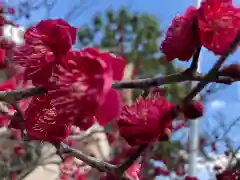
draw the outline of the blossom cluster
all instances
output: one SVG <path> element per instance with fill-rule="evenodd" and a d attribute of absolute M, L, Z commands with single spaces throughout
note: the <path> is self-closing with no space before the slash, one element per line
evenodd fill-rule
<path fill-rule="evenodd" d="M 0 59 L 0 69 L 9 68 L 14 76 L 9 80 L 0 86 L 0 91 L 15 90 L 19 84 L 23 88 L 35 86 L 43 88 L 46 93 L 20 102 L 20 108 L 25 118 L 23 122 L 12 106 L 10 111 L 16 119 L 10 119 L 1 114 L 0 121 L 1 126 L 22 130 L 23 127 L 27 136 L 34 140 L 47 141 L 57 146 L 72 134 L 72 126 L 77 127 L 82 130 L 87 130 L 96 122 L 103 126 L 111 122 L 116 125 L 120 135 L 131 146 L 146 145 L 169 140 L 173 132 L 181 128 L 183 126 L 175 126 L 173 122 L 176 118 L 186 121 L 203 116 L 203 106 L 200 101 L 192 100 L 186 104 L 179 105 L 167 99 L 161 88 L 157 87 L 152 89 L 146 97 L 139 97 L 134 104 L 123 105 L 121 92 L 114 89 L 111 85 L 116 81 L 122 81 L 125 67 L 127 62 L 125 58 L 93 47 L 75 50 L 71 47 L 76 43 L 77 29 L 62 19 L 48 19 L 30 27 L 24 32 L 24 44 L 17 45 L 12 42 L 1 40 Z M 238 32 L 240 23 L 240 9 L 233 6 L 232 0 L 204 0 L 199 8 L 189 7 L 184 16 L 176 17 L 167 31 L 165 40 L 161 44 L 161 49 L 169 61 L 177 58 L 184 61 L 188 61 L 202 45 L 217 55 L 223 55 L 228 49 Z M 64 179 L 69 176 L 79 176 L 75 179 L 86 178 L 72 168 L 72 159 L 65 159 L 62 168 L 64 172 L 60 178 Z M 239 78 L 239 65 L 233 65 L 219 71 L 219 75 L 229 76 L 233 78 Z M 125 171 L 128 177 L 138 180 L 141 164 L 134 164 Z M 155 170 L 156 175 L 170 175 L 170 171 L 159 168 Z M 8 62 L 7 53 L 11 50 L 12 59 L 11 63 Z M 24 153 L 23 148 L 14 149 L 20 154 Z M 0 25 L 8 23 L 3 16 Z M 114 179 L 110 173 L 104 179 Z M 185 177 L 190 180 L 195 178 Z"/>
<path fill-rule="evenodd" d="M 199 8 L 193 7 L 192 6 L 188 8 L 184 16 L 179 16 L 174 18 L 169 28 L 166 33 L 166 38 L 163 42 L 161 46 L 161 50 L 166 56 L 169 62 L 176 58 L 183 61 L 188 61 L 197 50 L 199 47 L 203 46 L 214 53 L 216 55 L 223 55 L 228 49 L 230 44 L 236 36 L 240 26 L 240 9 L 234 6 L 231 0 L 204 0 Z"/>
<path fill-rule="evenodd" d="M 44 20 L 38 24 L 30 27 L 25 31 L 24 37 L 25 43 L 22 45 L 17 45 L 13 50 L 13 65 L 20 67 L 14 79 L 7 82 L 1 87 L 6 89 L 6 86 L 13 85 L 11 81 L 16 81 L 16 77 L 22 77 L 24 82 L 27 86 L 31 85 L 45 88 L 48 92 L 43 95 L 33 97 L 24 110 L 25 119 L 24 124 L 24 128 L 29 136 L 33 139 L 48 141 L 55 144 L 60 142 L 67 138 L 73 125 L 85 130 L 89 128 L 96 122 L 103 126 L 114 120 L 118 120 L 118 129 L 120 133 L 130 145 L 136 145 L 145 144 L 159 140 L 167 140 L 173 129 L 172 123 L 174 118 L 179 114 L 183 113 L 186 119 L 193 119 L 202 115 L 203 109 L 200 103 L 193 101 L 186 106 L 181 107 L 169 101 L 160 93 L 159 88 L 155 89 L 145 98 L 139 98 L 134 105 L 123 105 L 120 93 L 111 87 L 114 81 L 118 81 L 122 79 L 126 61 L 123 57 L 118 57 L 110 53 L 101 51 L 91 47 L 79 50 L 72 50 L 71 47 L 75 43 L 77 29 L 62 19 Z M 11 123 L 9 123 L 16 128 L 21 126 Z"/>

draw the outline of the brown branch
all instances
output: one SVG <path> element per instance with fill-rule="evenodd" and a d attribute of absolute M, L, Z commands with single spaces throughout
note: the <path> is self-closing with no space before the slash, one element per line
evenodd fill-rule
<path fill-rule="evenodd" d="M 32 87 L 34 88 L 29 88 L 16 90 L 10 91 L 0 91 L 0 101 L 4 101 L 10 104 L 14 104 L 16 102 L 20 100 L 34 96 L 41 95 L 48 92 L 47 91 L 47 90 L 41 87 Z"/>
<path fill-rule="evenodd" d="M 207 161 L 214 161 L 214 158 L 210 157 L 206 151 L 205 150 L 203 146 L 200 146 L 199 149 L 200 152 Z"/>
<path fill-rule="evenodd" d="M 198 81 L 206 83 L 213 82 L 226 84 L 230 84 L 234 82 L 235 81 L 239 81 L 238 79 L 234 79 L 229 77 L 223 76 L 215 77 L 209 76 L 202 74 L 198 73 L 194 74 L 190 73 L 187 71 L 184 72 L 175 74 L 164 76 L 159 76 L 152 78 L 140 79 L 125 81 L 116 82 L 112 84 L 112 87 L 116 89 L 146 89 L 152 87 L 154 87 L 166 84 L 178 83 L 188 81 Z"/>
<path fill-rule="evenodd" d="M 236 156 L 237 153 L 239 153 L 240 147 L 239 145 L 238 148 L 235 150 L 234 151 L 232 147 L 230 147 L 232 145 L 228 144 L 228 146 L 231 148 L 228 148 L 232 150 L 231 151 L 232 156 L 228 163 L 227 169 L 232 169 L 232 165 L 234 160 L 238 160 L 238 158 Z"/>
<path fill-rule="evenodd" d="M 146 148 L 147 148 L 148 144 L 146 144 L 141 146 L 135 151 L 137 152 L 132 153 L 128 159 L 124 162 L 118 166 L 117 171 L 117 173 L 121 175 L 133 164 L 142 153 Z"/>
<path fill-rule="evenodd" d="M 63 150 L 63 153 L 68 153 L 75 157 L 79 159 L 93 168 L 95 168 L 101 172 L 106 172 L 111 174 L 124 180 L 130 180 L 124 173 L 134 162 L 141 154 L 145 149 L 146 149 L 147 145 L 140 146 L 134 153 L 130 155 L 130 156 L 125 162 L 120 165 L 114 165 L 110 163 L 103 161 L 93 157 L 86 154 L 81 151 L 71 147 L 63 143 L 61 143 L 61 146 Z"/>
<path fill-rule="evenodd" d="M 208 73 L 206 77 L 205 77 L 206 79 L 216 77 L 217 74 L 219 69 L 220 69 L 222 65 L 226 60 L 229 55 L 235 50 L 239 43 L 240 39 L 240 31 L 239 31 L 236 37 L 232 43 L 231 43 L 229 48 L 224 55 L 219 58 L 219 59 L 211 69 Z M 201 82 L 197 84 L 185 98 L 184 98 L 182 103 L 184 104 L 186 103 L 196 96 L 196 95 L 209 83 L 205 81 L 201 81 Z"/>
<path fill-rule="evenodd" d="M 188 70 L 195 72 L 196 72 L 197 68 L 198 68 L 198 64 L 200 52 L 201 51 L 201 47 L 202 46 L 198 47 L 196 52 L 193 56 L 192 62 L 190 68 Z"/>
<path fill-rule="evenodd" d="M 63 152 L 68 153 L 69 153 L 73 156 L 81 160 L 92 167 L 97 169 L 102 172 L 106 172 L 112 174 L 114 174 L 114 172 L 117 167 L 116 165 L 113 165 L 109 163 L 105 162 L 93 157 L 86 154 L 81 151 L 68 146 L 68 145 L 61 143 L 63 144 L 61 144 L 63 148 Z"/>

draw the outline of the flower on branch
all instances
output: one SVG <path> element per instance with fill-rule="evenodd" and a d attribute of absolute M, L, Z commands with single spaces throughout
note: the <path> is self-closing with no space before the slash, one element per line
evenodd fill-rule
<path fill-rule="evenodd" d="M 140 172 L 141 164 L 134 164 L 128 168 L 125 173 L 126 173 L 126 176 L 131 180 L 139 180 Z M 108 174 L 100 178 L 100 180 L 117 180 L 120 178 L 117 178 L 114 176 L 110 174 Z"/>
<path fill-rule="evenodd" d="M 24 34 L 24 39 L 25 43 L 16 47 L 13 54 L 15 62 L 26 68 L 25 71 L 25 79 L 32 80 L 32 83 L 37 86 L 37 85 L 41 86 L 48 82 L 52 74 L 55 67 L 63 58 L 66 54 L 71 48 L 71 47 L 75 42 L 77 29 L 69 25 L 68 23 L 61 19 L 54 20 L 43 20 L 38 24 L 27 29 Z"/>
<path fill-rule="evenodd" d="M 70 156 L 65 156 L 64 159 L 63 163 L 60 166 L 61 173 L 60 178 L 60 180 L 67 180 L 71 177 L 73 178 L 74 176 L 74 180 L 86 180 L 86 176 L 85 173 L 81 172 L 81 171 L 76 162 L 75 161 L 74 157 Z"/>
<path fill-rule="evenodd" d="M 25 67 L 24 74 L 26 80 L 31 80 L 34 86 L 42 86 L 49 90 L 48 97 L 51 103 L 59 114 L 65 116 L 76 125 L 83 129 L 88 129 L 94 122 L 95 117 L 101 125 L 107 124 L 110 120 L 115 119 L 119 116 L 121 107 L 121 98 L 118 92 L 112 89 L 111 86 L 113 81 L 122 79 L 126 61 L 122 58 L 116 57 L 106 52 L 101 52 L 94 48 L 88 48 L 78 51 L 70 51 L 72 44 L 75 43 L 76 29 L 72 27 L 66 22 L 61 19 L 55 20 L 45 20 L 36 25 L 31 27 L 26 31 L 24 36 L 25 40 L 25 44 L 21 46 L 18 46 L 14 52 L 14 61 L 24 67 Z M 106 110 L 111 107 L 112 111 Z"/>
<path fill-rule="evenodd" d="M 126 176 L 133 180 L 139 180 L 140 171 L 141 165 L 142 164 L 133 164 L 133 165 L 129 167 L 126 171 Z"/>
<path fill-rule="evenodd" d="M 233 6 L 232 0 L 204 0 L 201 5 L 199 9 L 197 9 L 194 7 L 189 7 L 186 12 L 184 16 L 175 17 L 167 31 L 165 40 L 162 42 L 161 47 L 162 52 L 166 55 L 168 61 L 171 61 L 176 58 L 183 61 L 188 61 L 196 51 L 196 49 L 202 45 L 217 55 L 223 55 L 228 49 L 230 44 L 235 38 L 239 30 L 240 24 L 240 9 Z"/>
<path fill-rule="evenodd" d="M 155 169 L 155 174 L 158 176 L 170 176 L 171 174 L 171 172 L 169 170 L 158 167 L 156 168 Z"/>
<path fill-rule="evenodd" d="M 0 91 L 15 90 L 16 89 L 17 81 L 16 77 L 14 77 L 10 79 L 5 82 L 4 83 L 0 85 Z"/>
<path fill-rule="evenodd" d="M 15 14 L 15 9 L 13 8 L 8 8 L 8 13 L 12 15 Z"/>
<path fill-rule="evenodd" d="M 202 3 L 198 13 L 198 23 L 200 34 L 200 38 L 202 45 L 217 55 L 222 55 L 226 52 L 229 47 L 230 43 L 233 41 L 236 36 L 240 26 L 240 9 L 233 6 L 232 0 L 204 0 Z"/>
<path fill-rule="evenodd" d="M 8 109 L 7 105 L 4 105 L 6 110 L 2 109 L 2 110 L 4 114 L 0 114 L 0 127 L 5 126 L 6 126 L 9 128 L 20 129 L 22 121 L 21 119 L 23 118 L 21 116 L 18 111 L 17 113 L 11 105 Z M 2 84 L 0 86 L 0 91 L 9 91 L 16 90 L 16 88 L 17 86 L 23 88 L 24 88 L 30 85 L 29 84 L 24 82 L 23 84 L 19 83 L 21 82 L 21 75 L 18 74 L 18 75 L 13 76 L 13 77 Z M 30 99 L 27 100 L 22 100 L 19 104 L 20 109 L 23 111 L 25 111 L 29 104 Z M 7 118 L 6 115 L 12 115 L 11 120 L 8 116 Z"/>
<path fill-rule="evenodd" d="M 62 115 L 59 115 L 58 111 L 56 109 L 51 103 L 48 95 L 44 95 L 37 97 L 33 97 L 32 101 L 31 101 L 29 106 L 25 113 L 26 120 L 24 122 L 24 126 L 28 135 L 34 139 L 38 140 L 47 141 L 54 143 L 56 143 L 60 142 L 66 138 L 70 133 L 70 128 L 72 124 L 72 122 L 66 117 Z"/>
<path fill-rule="evenodd" d="M 52 98 L 51 103 L 53 104 L 60 114 L 64 114 L 80 128 L 85 129 L 91 126 L 94 122 L 92 119 L 94 115 L 101 125 L 106 125 L 111 120 L 119 116 L 121 107 L 121 98 L 117 91 L 112 89 L 111 87 L 113 80 L 120 80 L 123 76 L 123 72 L 125 65 L 125 59 L 115 57 L 110 54 L 105 52 L 103 53 L 93 48 L 87 48 L 80 51 L 73 51 L 68 53 L 64 62 L 58 65 L 51 80 L 56 83 L 56 88 L 50 89 L 48 94 Z M 107 110 L 111 107 L 111 111 Z"/>
<path fill-rule="evenodd" d="M 131 145 L 137 145 L 149 143 L 157 140 L 158 138 L 165 137 L 166 133 L 166 129 L 172 129 L 172 122 L 175 117 L 176 113 L 176 106 L 161 96 L 149 96 L 144 99 L 138 99 L 134 105 L 125 106 L 121 113 L 120 118 L 118 122 L 118 128 L 121 136 Z"/>
<path fill-rule="evenodd" d="M 200 44 L 198 35 L 197 18 L 197 9 L 194 7 L 189 7 L 186 12 L 184 16 L 175 17 L 172 22 L 171 26 L 168 29 L 166 33 L 166 37 L 164 41 L 162 42 L 161 47 L 162 52 L 165 54 L 168 61 L 171 61 L 176 58 L 183 61 L 188 61 L 196 51 Z"/>
<path fill-rule="evenodd" d="M 239 178 L 240 174 L 239 172 L 232 170 L 228 170 L 230 171 L 225 171 L 216 175 L 216 179 L 219 180 L 234 180 Z"/>
<path fill-rule="evenodd" d="M 198 178 L 196 177 L 187 176 L 186 175 L 185 180 L 198 180 Z"/>
<path fill-rule="evenodd" d="M 204 112 L 203 106 L 199 101 L 193 100 L 187 104 L 182 106 L 180 110 L 184 115 L 187 119 L 195 119 L 200 117 L 203 116 L 203 112 Z"/>
<path fill-rule="evenodd" d="M 17 145 L 15 145 L 14 148 L 14 153 L 17 155 L 22 155 L 26 153 L 26 149 L 25 151 L 24 147 Z"/>

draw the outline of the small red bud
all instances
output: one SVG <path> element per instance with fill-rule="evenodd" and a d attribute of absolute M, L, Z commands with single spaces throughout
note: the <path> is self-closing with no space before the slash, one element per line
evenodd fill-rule
<path fill-rule="evenodd" d="M 203 105 L 199 102 L 195 100 L 192 100 L 191 102 L 186 105 L 184 105 L 181 109 L 182 112 L 187 119 L 195 119 L 200 117 L 203 116 Z"/>
<path fill-rule="evenodd" d="M 185 180 L 198 180 L 198 178 L 197 177 L 193 177 L 187 176 L 186 175 Z"/>
<path fill-rule="evenodd" d="M 176 131 L 183 128 L 184 126 L 184 124 L 178 124 L 174 129 L 174 131 Z"/>
<path fill-rule="evenodd" d="M 221 173 L 216 175 L 216 179 L 219 180 L 235 180 L 239 179 L 240 175 L 237 171 L 225 171 Z"/>
<path fill-rule="evenodd" d="M 108 133 L 107 136 L 107 138 L 110 144 L 111 144 L 116 140 L 115 135 L 114 133 Z"/>
<path fill-rule="evenodd" d="M 219 76 L 228 76 L 234 78 L 240 78 L 240 65 L 238 64 L 234 64 L 227 66 L 222 69 L 219 73 Z"/>
<path fill-rule="evenodd" d="M 68 155 L 64 157 L 64 162 L 71 162 L 73 159 L 73 157 L 69 155 Z"/>
<path fill-rule="evenodd" d="M 176 168 L 175 172 L 177 176 L 181 176 L 183 174 L 181 170 L 177 169 Z"/>
<path fill-rule="evenodd" d="M 166 176 L 170 176 L 170 171 L 168 170 L 163 169 L 159 167 L 156 167 L 155 170 L 156 175 L 159 176 L 159 175 Z"/>
<path fill-rule="evenodd" d="M 71 147 L 77 144 L 78 143 L 74 140 L 67 140 L 66 143 Z"/>
<path fill-rule="evenodd" d="M 69 176 L 64 174 L 62 175 L 60 175 L 60 180 L 68 180 L 69 178 Z"/>
<path fill-rule="evenodd" d="M 212 151 L 217 151 L 217 149 L 215 143 L 214 143 L 210 146 L 212 147 Z"/>
<path fill-rule="evenodd" d="M 15 10 L 12 8 L 8 8 L 8 13 L 13 14 L 11 15 L 15 14 Z"/>
<path fill-rule="evenodd" d="M 18 173 L 14 172 L 10 175 L 10 180 L 16 180 L 17 178 L 17 174 Z"/>
<path fill-rule="evenodd" d="M 14 149 L 14 153 L 18 155 L 21 155 L 25 154 L 26 151 L 25 150 L 22 146 L 15 146 Z"/>

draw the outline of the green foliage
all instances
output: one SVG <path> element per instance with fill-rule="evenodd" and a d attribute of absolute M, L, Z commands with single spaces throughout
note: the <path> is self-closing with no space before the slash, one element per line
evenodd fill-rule
<path fill-rule="evenodd" d="M 158 41 L 161 34 L 159 28 L 158 21 L 153 17 L 146 14 L 131 14 L 125 9 L 123 8 L 116 12 L 110 9 L 104 15 L 96 14 L 93 18 L 91 24 L 80 28 L 78 33 L 78 37 L 81 47 L 85 47 L 91 45 L 105 49 L 115 51 L 119 44 L 123 45 L 124 54 L 129 62 L 132 62 L 136 65 L 140 64 L 141 76 L 143 77 L 148 76 L 152 76 L 159 72 L 159 71 L 163 70 L 162 66 L 164 61 L 159 52 L 159 46 Z"/>

